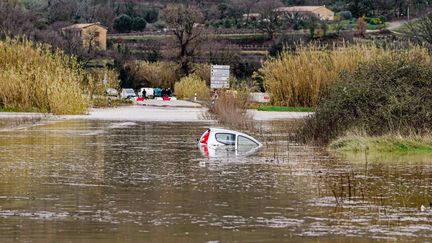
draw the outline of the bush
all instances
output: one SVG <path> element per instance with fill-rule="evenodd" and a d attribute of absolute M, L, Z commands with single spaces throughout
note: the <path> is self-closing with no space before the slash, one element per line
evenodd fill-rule
<path fill-rule="evenodd" d="M 324 98 L 317 108 L 314 116 L 306 121 L 303 132 L 307 139 L 321 143 L 326 143 L 348 132 L 359 131 L 369 136 L 373 136 L 398 133 L 403 134 L 419 134 L 429 131 L 432 126 L 432 77 L 431 58 L 425 49 L 414 48 L 408 51 L 393 52 L 389 55 L 377 59 L 369 63 L 362 63 L 353 74 L 345 73 L 340 74 L 337 82 L 330 90 L 329 94 Z"/>
<path fill-rule="evenodd" d="M 132 24 L 131 29 L 135 31 L 142 31 L 146 28 L 146 24 L 147 24 L 145 20 L 144 19 L 140 17 L 136 17 L 135 19 L 134 17 Z"/>
<path fill-rule="evenodd" d="M 130 32 L 132 28 L 133 20 L 130 16 L 124 14 L 114 19 L 113 28 L 117 31 L 121 33 Z"/>
<path fill-rule="evenodd" d="M 191 99 L 195 97 L 195 93 L 197 94 L 197 98 L 201 100 L 209 100 L 210 96 L 210 90 L 205 81 L 203 80 L 198 76 L 193 74 L 188 76 L 181 79 L 180 82 L 176 83 L 175 86 L 174 90 L 177 97 L 183 99 Z"/>
<path fill-rule="evenodd" d="M 84 96 L 80 85 L 84 78 L 83 73 L 75 59 L 67 56 L 59 50 L 53 51 L 49 45 L 37 45 L 28 40 L 7 39 L 0 42 L 0 107 L 22 110 L 36 110 L 42 112 L 47 112 L 57 114 L 80 114 L 85 113 L 89 104 L 88 99 Z"/>
<path fill-rule="evenodd" d="M 166 28 L 167 25 L 166 24 L 164 21 L 159 20 L 159 21 L 154 22 L 153 26 L 154 24 L 154 26 L 157 30 L 161 30 L 165 28 Z"/>
<path fill-rule="evenodd" d="M 369 20 L 368 18 L 368 23 L 372 25 L 379 25 L 383 24 L 383 23 L 380 18 L 370 18 Z"/>
<path fill-rule="evenodd" d="M 359 63 L 373 59 L 383 54 L 387 51 L 372 46 L 359 44 L 354 46 L 347 46 L 335 47 L 331 50 L 327 50 L 322 47 L 314 45 L 306 46 L 297 46 L 294 52 L 283 51 L 278 58 L 267 60 L 259 71 L 264 80 L 264 85 L 267 91 L 271 94 L 272 100 L 272 104 L 284 106 L 296 106 L 313 107 L 317 105 L 321 97 L 327 93 L 328 88 L 336 79 L 339 73 L 343 71 L 350 73 L 356 68 Z"/>
<path fill-rule="evenodd" d="M 387 20 L 388 19 L 384 16 L 382 15 L 378 17 L 380 19 L 381 23 L 385 23 Z"/>

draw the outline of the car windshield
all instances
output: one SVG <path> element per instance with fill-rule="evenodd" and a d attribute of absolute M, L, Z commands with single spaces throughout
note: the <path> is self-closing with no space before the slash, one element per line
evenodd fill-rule
<path fill-rule="evenodd" d="M 218 133 L 215 135 L 216 141 L 217 141 L 223 144 L 228 145 L 235 145 L 235 134 L 227 133 Z"/>

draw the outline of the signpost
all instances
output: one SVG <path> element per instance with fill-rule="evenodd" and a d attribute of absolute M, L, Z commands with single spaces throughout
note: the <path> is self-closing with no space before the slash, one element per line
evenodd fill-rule
<path fill-rule="evenodd" d="M 230 67 L 229 65 L 228 65 L 212 65 L 211 68 L 211 86 L 210 84 L 211 89 L 218 89 L 229 88 Z"/>

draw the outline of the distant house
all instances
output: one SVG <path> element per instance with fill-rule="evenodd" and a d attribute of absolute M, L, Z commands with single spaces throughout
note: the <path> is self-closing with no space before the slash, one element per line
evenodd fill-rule
<path fill-rule="evenodd" d="M 297 13 L 303 15 L 312 15 L 322 20 L 333 20 L 335 15 L 335 13 L 329 9 L 324 6 L 294 6 L 290 7 L 281 7 L 274 10 L 285 14 L 295 14 Z"/>
<path fill-rule="evenodd" d="M 101 50 L 106 50 L 107 46 L 107 33 L 108 29 L 99 23 L 82 23 L 80 24 L 76 24 L 62 28 L 63 35 L 69 38 L 75 38 L 81 40 L 84 48 L 93 48 Z"/>

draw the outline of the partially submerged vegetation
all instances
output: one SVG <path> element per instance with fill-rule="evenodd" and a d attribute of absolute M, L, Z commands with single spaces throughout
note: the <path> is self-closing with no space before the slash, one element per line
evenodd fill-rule
<path fill-rule="evenodd" d="M 218 98 L 214 105 L 210 109 L 208 113 L 210 119 L 216 119 L 222 124 L 240 128 L 245 128 L 250 126 L 252 119 L 251 115 L 246 111 L 249 106 L 249 100 L 248 98 L 249 92 L 246 88 L 242 90 L 238 90 L 237 92 L 223 91 L 218 94 Z"/>
<path fill-rule="evenodd" d="M 347 151 L 348 152 L 386 152 L 409 153 L 432 153 L 432 137 L 429 135 L 422 135 L 424 136 L 414 135 L 408 136 L 398 135 L 394 135 L 374 136 L 354 135 L 350 135 L 341 137 L 330 143 L 329 148 L 336 151 L 341 152 Z"/>
<path fill-rule="evenodd" d="M 13 39 L 7 39 L 4 41 L 0 41 L 0 79 L 0 106 L 3 109 L 9 109 L 23 111 L 32 110 L 57 114 L 80 114 L 85 113 L 89 104 L 87 97 L 83 95 L 83 90 L 81 87 L 81 82 L 84 78 L 83 73 L 76 60 L 72 57 L 67 56 L 58 50 L 54 51 L 47 45 L 34 44 L 32 41 Z"/>

